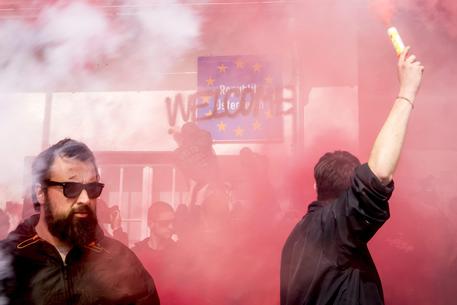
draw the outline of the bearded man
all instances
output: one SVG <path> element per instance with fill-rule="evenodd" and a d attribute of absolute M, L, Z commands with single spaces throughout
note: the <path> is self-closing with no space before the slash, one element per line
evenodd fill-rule
<path fill-rule="evenodd" d="M 0 246 L 2 251 L 11 262 L 12 272 L 2 280 L 3 300 L 8 304 L 130 304 L 160 304 L 153 280 L 133 253 L 121 243 L 104 235 L 98 224 L 96 216 L 96 203 L 105 185 L 100 182 L 95 158 L 91 150 L 83 143 L 70 139 L 64 139 L 39 154 L 34 161 L 32 167 L 34 204 L 39 213 L 27 219 L 16 228 Z"/>

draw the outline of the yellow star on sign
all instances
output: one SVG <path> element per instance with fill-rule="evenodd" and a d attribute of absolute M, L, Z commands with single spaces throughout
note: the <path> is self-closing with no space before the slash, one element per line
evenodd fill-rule
<path fill-rule="evenodd" d="M 240 59 L 239 59 L 234 63 L 236 64 L 236 68 L 241 69 L 243 69 L 245 65 L 245 63 Z"/>
<path fill-rule="evenodd" d="M 225 73 L 228 67 L 223 64 L 221 64 L 217 67 L 220 73 Z"/>
<path fill-rule="evenodd" d="M 265 78 L 265 82 L 268 84 L 272 84 L 273 80 L 271 76 L 269 76 Z"/>
<path fill-rule="evenodd" d="M 259 121 L 257 119 L 252 125 L 253 129 L 255 130 L 259 130 L 261 127 L 261 125 Z"/>
<path fill-rule="evenodd" d="M 258 63 L 257 63 L 252 66 L 252 67 L 255 72 L 261 71 L 259 70 L 263 67 Z"/>
<path fill-rule="evenodd" d="M 208 105 L 211 98 L 212 97 L 208 95 L 206 96 L 202 96 L 201 99 L 202 103 L 206 105 Z"/>
<path fill-rule="evenodd" d="M 241 127 L 237 127 L 235 130 L 235 134 L 237 137 L 241 137 L 243 135 L 244 131 Z"/>
<path fill-rule="evenodd" d="M 210 78 L 206 80 L 208 86 L 210 86 L 214 85 L 215 80 L 211 77 Z"/>
<path fill-rule="evenodd" d="M 266 117 L 269 119 L 273 118 L 272 117 L 272 115 L 271 110 L 269 110 L 265 112 Z"/>
<path fill-rule="evenodd" d="M 220 122 L 218 123 L 220 124 L 217 124 L 218 129 L 220 132 L 224 132 L 226 128 L 226 126 L 222 121 Z"/>

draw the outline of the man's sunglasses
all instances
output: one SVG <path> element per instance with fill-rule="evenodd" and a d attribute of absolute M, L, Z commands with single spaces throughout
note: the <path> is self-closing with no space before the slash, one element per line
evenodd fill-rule
<path fill-rule="evenodd" d="M 47 186 L 62 186 L 64 196 L 68 198 L 74 198 L 79 197 L 83 189 L 86 190 L 87 194 L 90 199 L 94 199 L 100 196 L 103 189 L 104 185 L 103 183 L 95 182 L 84 184 L 76 182 L 59 182 L 49 180 L 45 181 Z"/>

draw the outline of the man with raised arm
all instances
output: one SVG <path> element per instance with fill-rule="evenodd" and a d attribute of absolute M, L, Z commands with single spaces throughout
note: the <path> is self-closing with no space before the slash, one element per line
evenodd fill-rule
<path fill-rule="evenodd" d="M 345 151 L 337 151 L 323 155 L 315 166 L 314 172 L 317 200 L 309 205 L 307 213 L 292 231 L 284 246 L 281 261 L 281 305 L 384 305 L 381 281 L 366 244 L 389 217 L 388 201 L 394 188 L 392 178 L 400 156 L 410 116 L 421 81 L 424 68 L 414 55 L 408 55 L 408 47 L 398 59 L 398 72 L 400 83 L 399 93 L 386 120 L 373 145 L 368 162 L 362 165 L 356 157 Z"/>

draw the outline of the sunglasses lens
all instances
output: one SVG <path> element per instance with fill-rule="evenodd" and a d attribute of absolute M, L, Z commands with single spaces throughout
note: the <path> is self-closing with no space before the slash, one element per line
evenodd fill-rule
<path fill-rule="evenodd" d="M 92 183 L 90 183 L 86 185 L 86 190 L 89 198 L 94 199 L 99 197 L 100 196 L 104 186 L 103 184 L 96 182 Z"/>
<path fill-rule="evenodd" d="M 84 185 L 80 183 L 67 182 L 64 187 L 64 195 L 68 198 L 73 198 L 78 197 L 84 187 Z"/>
<path fill-rule="evenodd" d="M 65 184 L 64 191 L 64 195 L 68 198 L 73 198 L 78 197 L 81 193 L 83 189 L 86 189 L 88 197 L 92 199 L 98 198 L 100 196 L 103 189 L 104 185 L 101 183 L 96 182 L 87 184 L 85 185 L 80 183 L 66 182 Z"/>

